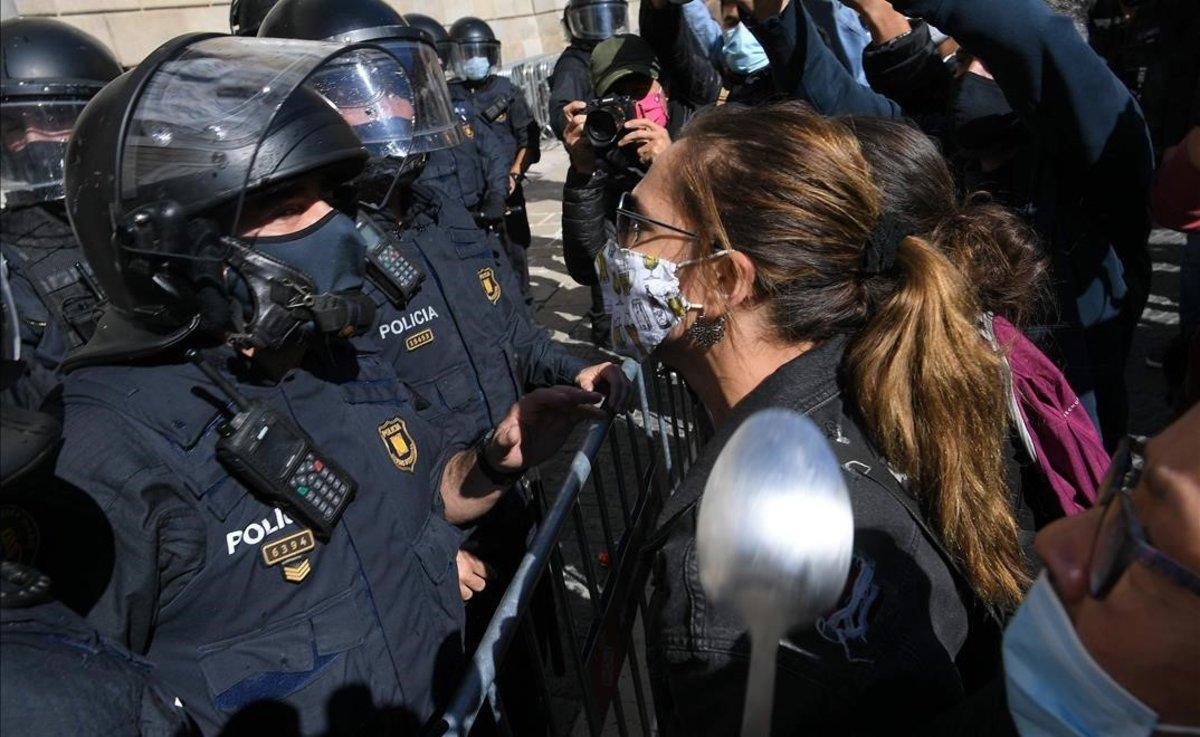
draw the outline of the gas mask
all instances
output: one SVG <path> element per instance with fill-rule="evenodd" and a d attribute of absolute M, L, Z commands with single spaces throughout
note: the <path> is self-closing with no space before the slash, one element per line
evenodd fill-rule
<path fill-rule="evenodd" d="M 237 347 L 279 352 L 301 345 L 316 333 L 346 338 L 366 332 L 374 323 L 374 303 L 362 292 L 365 246 L 358 236 L 353 219 L 335 210 L 310 227 L 287 236 L 247 240 L 232 238 L 223 239 L 229 250 L 225 259 L 232 270 L 227 276 L 230 292 L 243 307 L 243 311 L 233 310 L 234 332 L 228 340 Z"/>

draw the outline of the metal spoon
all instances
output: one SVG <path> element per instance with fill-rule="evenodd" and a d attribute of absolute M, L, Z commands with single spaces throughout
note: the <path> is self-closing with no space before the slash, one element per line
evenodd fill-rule
<path fill-rule="evenodd" d="M 809 626 L 837 602 L 849 574 L 854 532 L 850 500 L 840 467 L 829 443 L 811 420 L 791 410 L 769 409 L 754 414 L 735 431 L 719 455 L 708 478 L 698 517 L 697 552 L 701 584 L 713 600 L 736 610 L 750 631 L 751 660 L 741 737 L 769 737 L 778 642 L 792 628 Z"/>

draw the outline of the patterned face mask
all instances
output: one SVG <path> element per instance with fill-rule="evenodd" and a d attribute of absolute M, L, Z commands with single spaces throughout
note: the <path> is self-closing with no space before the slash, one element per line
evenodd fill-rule
<path fill-rule="evenodd" d="M 595 260 L 606 311 L 612 317 L 612 336 L 614 349 L 617 353 L 640 361 L 645 359 L 661 344 L 672 329 L 691 309 L 702 310 L 704 305 L 692 303 L 682 294 L 679 280 L 676 273 L 679 268 L 726 254 L 722 252 L 705 258 L 676 263 L 620 247 L 615 238 L 610 238 Z"/>

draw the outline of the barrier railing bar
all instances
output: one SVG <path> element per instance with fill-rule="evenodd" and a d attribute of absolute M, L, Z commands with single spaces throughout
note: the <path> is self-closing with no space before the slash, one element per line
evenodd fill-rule
<path fill-rule="evenodd" d="M 623 525 L 627 530 L 631 521 L 631 513 L 624 481 L 625 480 L 621 448 L 615 434 L 610 432 L 609 441 L 611 456 L 614 466 L 618 497 L 621 505 Z M 636 448 L 636 443 L 631 441 L 631 446 Z"/>
<path fill-rule="evenodd" d="M 650 436 L 650 417 L 654 417 L 658 432 L 658 444 L 663 460 L 663 470 L 669 483 L 675 480 L 675 469 L 669 445 L 666 441 L 666 424 L 661 412 L 662 405 L 661 391 L 657 377 L 657 370 L 652 366 L 649 372 L 649 382 L 654 388 L 656 402 L 655 413 L 651 415 L 648 392 L 646 388 L 647 372 L 642 372 L 639 376 L 639 396 L 646 435 Z M 648 457 L 653 458 L 653 449 Z M 652 443 L 651 438 L 647 437 L 647 442 Z M 673 488 L 670 483 L 665 488 Z"/>
<path fill-rule="evenodd" d="M 690 464 L 687 455 L 682 449 L 680 422 L 673 389 L 674 378 L 672 373 L 666 371 L 665 376 L 667 383 L 666 391 L 671 418 L 672 435 L 672 441 L 679 464 L 679 472 L 681 477 L 686 471 Z"/>
<path fill-rule="evenodd" d="M 570 603 L 564 584 L 564 566 L 561 552 L 556 545 L 551 555 L 550 568 L 554 583 L 556 609 L 560 607 L 563 617 L 566 621 L 572 659 L 577 682 L 580 686 L 581 696 L 586 721 L 588 725 L 589 733 L 593 737 L 599 737 L 603 726 L 598 721 L 597 711 L 590 689 L 586 688 L 586 673 L 582 655 L 577 646 L 579 636 L 574 619 L 570 613 Z"/>
<path fill-rule="evenodd" d="M 587 670 L 598 690 L 594 697 L 601 714 L 606 711 L 605 706 L 613 697 L 637 610 L 637 606 L 626 606 L 631 599 L 631 592 L 643 590 L 648 570 L 645 557 L 640 554 L 644 541 L 655 523 L 661 507 L 661 495 L 648 493 L 641 496 L 634 510 L 634 522 L 622 547 L 622 554 L 614 562 L 614 586 L 604 593 L 602 611 L 592 623 L 584 650 Z"/>
<path fill-rule="evenodd" d="M 590 550 L 590 541 L 587 534 L 586 527 L 581 508 L 577 500 L 572 510 L 572 514 L 577 531 L 576 539 L 578 544 L 585 581 L 588 588 L 593 609 L 597 608 L 600 597 L 600 592 Z"/>
<path fill-rule="evenodd" d="M 482 638 L 456 694 L 443 716 L 445 727 L 444 734 L 466 737 L 485 699 L 488 687 L 495 682 L 497 664 L 501 662 L 518 624 L 520 616 L 524 614 L 537 582 L 548 564 L 549 556 L 570 510 L 577 509 L 578 494 L 592 467 L 591 458 L 595 457 L 612 421 L 611 416 L 593 422 L 588 426 L 582 446 L 574 455 L 569 472 L 545 518 L 534 537 Z M 621 369 L 632 382 L 640 379 L 640 366 L 632 361 L 626 361 Z"/>

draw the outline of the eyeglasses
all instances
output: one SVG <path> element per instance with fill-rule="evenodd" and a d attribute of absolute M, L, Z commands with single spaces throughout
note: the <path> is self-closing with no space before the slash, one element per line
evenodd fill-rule
<path fill-rule="evenodd" d="M 1101 518 L 1092 546 L 1089 576 L 1089 590 L 1092 597 L 1102 600 L 1135 560 L 1153 569 L 1195 594 L 1200 595 L 1200 575 L 1169 557 L 1150 543 L 1132 504 L 1131 494 L 1140 479 L 1144 462 L 1144 441 L 1131 436 L 1122 440 L 1101 485 L 1098 505 L 1103 507 Z"/>
<path fill-rule="evenodd" d="M 629 192 L 621 192 L 616 211 L 616 236 L 618 244 L 624 248 L 630 248 L 638 244 L 641 235 L 646 225 L 652 225 L 692 239 L 699 239 L 698 235 L 640 214 L 626 207 Z"/>

